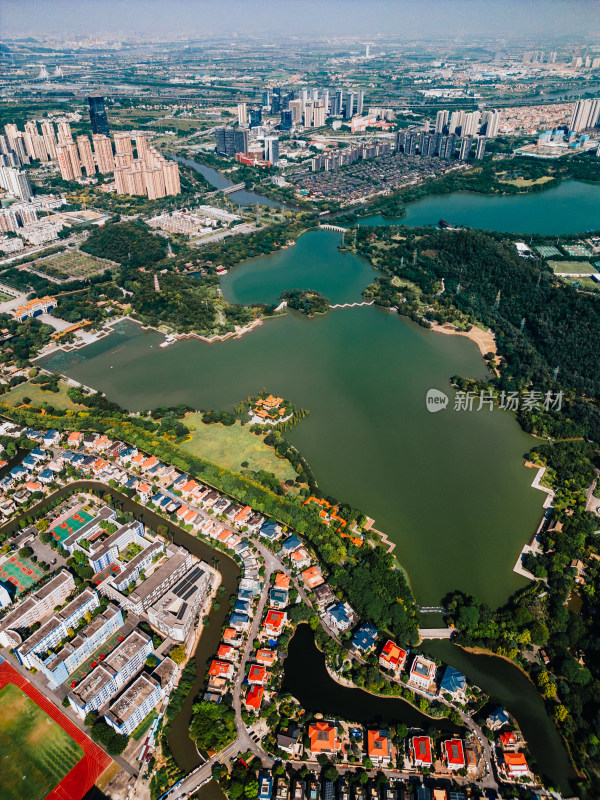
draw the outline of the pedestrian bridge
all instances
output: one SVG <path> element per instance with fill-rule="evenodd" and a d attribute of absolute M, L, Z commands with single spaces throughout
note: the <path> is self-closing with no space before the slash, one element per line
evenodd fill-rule
<path fill-rule="evenodd" d="M 423 640 L 432 639 L 451 639 L 456 630 L 455 628 L 420 628 L 419 631 L 420 638 Z"/>
<path fill-rule="evenodd" d="M 338 232 L 343 233 L 347 232 L 345 228 L 331 224 L 327 223 L 321 223 L 319 227 L 322 229 Z"/>
<path fill-rule="evenodd" d="M 446 613 L 446 609 L 440 606 L 417 606 L 417 610 L 421 613 Z"/>

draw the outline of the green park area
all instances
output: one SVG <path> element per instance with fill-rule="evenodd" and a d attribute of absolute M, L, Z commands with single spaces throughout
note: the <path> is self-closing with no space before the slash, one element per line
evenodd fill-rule
<path fill-rule="evenodd" d="M 16 407 L 23 404 L 25 398 L 29 398 L 29 404 L 38 407 L 43 403 L 47 403 L 59 409 L 81 411 L 83 407 L 72 402 L 68 396 L 67 391 L 67 386 L 64 382 L 58 381 L 58 392 L 46 391 L 42 389 L 41 385 L 28 382 L 20 384 L 1 396 L 1 402 Z"/>
<path fill-rule="evenodd" d="M 37 271 L 59 279 L 87 278 L 100 273 L 114 266 L 114 262 L 93 255 L 80 250 L 67 250 L 35 261 L 31 267 Z"/>
<path fill-rule="evenodd" d="M 590 275 L 598 271 L 589 262 L 575 261 L 563 261 L 553 260 L 548 262 L 555 273 L 562 274 L 588 274 Z"/>
<path fill-rule="evenodd" d="M 0 751 L 1 757 L 0 776 L 0 800 L 41 800 L 49 794 L 81 759 L 84 754 L 80 746 L 32 700 L 13 684 L 7 684 L 0 692 Z"/>
<path fill-rule="evenodd" d="M 238 472 L 244 468 L 256 471 L 263 470 L 274 474 L 278 480 L 283 481 L 296 478 L 296 473 L 288 461 L 277 456 L 273 449 L 264 444 L 262 437 L 251 432 L 248 426 L 242 426 L 238 420 L 232 426 L 225 426 L 220 423 L 207 424 L 202 422 L 202 414 L 192 413 L 185 416 L 185 423 L 191 431 L 191 438 L 180 446 L 194 455 L 231 470 Z"/>

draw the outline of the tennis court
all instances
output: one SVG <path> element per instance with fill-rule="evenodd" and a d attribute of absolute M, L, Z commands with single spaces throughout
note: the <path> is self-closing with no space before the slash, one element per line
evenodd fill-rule
<path fill-rule="evenodd" d="M 68 518 L 52 529 L 51 534 L 61 545 L 63 541 L 76 532 L 87 523 L 93 519 L 93 516 L 84 511 L 79 511 Z"/>
<path fill-rule="evenodd" d="M 570 245 L 562 244 L 562 248 L 569 256 L 574 257 L 590 258 L 593 254 L 586 246 L 580 243 Z"/>
<path fill-rule="evenodd" d="M 16 587 L 18 595 L 25 592 L 28 588 L 41 579 L 43 571 L 33 563 L 27 559 L 21 558 L 15 554 L 9 557 L 9 559 L 0 566 L 0 581 L 10 583 Z"/>
<path fill-rule="evenodd" d="M 560 257 L 561 255 L 560 251 L 555 247 L 551 245 L 538 245 L 533 248 L 544 258 L 556 257 L 556 256 Z"/>

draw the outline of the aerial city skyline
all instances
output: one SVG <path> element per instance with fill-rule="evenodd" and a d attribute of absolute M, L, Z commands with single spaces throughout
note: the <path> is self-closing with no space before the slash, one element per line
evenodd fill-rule
<path fill-rule="evenodd" d="M 0 123 L 0 752 L 2 800 L 188 800 L 596 800 L 600 795 L 600 660 L 598 656 L 600 488 L 600 16 L 592 0 L 523 1 L 283 0 L 129 0 L 7 0 L 1 7 Z"/>

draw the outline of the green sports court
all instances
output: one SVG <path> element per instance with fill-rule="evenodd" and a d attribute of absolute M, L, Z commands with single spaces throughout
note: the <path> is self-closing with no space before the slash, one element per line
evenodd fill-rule
<path fill-rule="evenodd" d="M 41 579 L 44 573 L 40 568 L 28 559 L 19 557 L 17 554 L 12 554 L 0 567 L 0 581 L 11 584 L 16 587 L 18 595 L 25 592 L 28 588 Z"/>
<path fill-rule="evenodd" d="M 67 519 L 59 524 L 51 530 L 51 535 L 60 543 L 76 532 L 87 523 L 93 519 L 93 516 L 84 511 L 78 511 Z"/>

